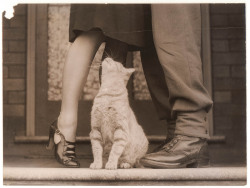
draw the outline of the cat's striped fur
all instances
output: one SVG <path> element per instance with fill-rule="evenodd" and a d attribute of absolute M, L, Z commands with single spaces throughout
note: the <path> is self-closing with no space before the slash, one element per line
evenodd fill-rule
<path fill-rule="evenodd" d="M 102 84 L 98 94 L 95 98 L 91 114 L 91 131 L 90 135 L 94 160 L 94 161 L 89 167 L 93 169 L 99 169 L 105 167 L 106 169 L 129 168 L 134 167 L 138 162 L 140 158 L 144 156 L 148 148 L 148 141 L 141 126 L 137 122 L 136 118 L 129 104 L 127 88 L 126 87 L 128 79 L 134 71 L 132 68 L 128 69 L 124 68 L 121 63 L 115 62 L 110 58 L 106 58 L 102 63 Z"/>

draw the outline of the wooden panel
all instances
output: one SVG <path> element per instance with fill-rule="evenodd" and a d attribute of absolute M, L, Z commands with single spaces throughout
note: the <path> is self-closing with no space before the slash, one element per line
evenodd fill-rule
<path fill-rule="evenodd" d="M 207 4 L 203 4 L 201 5 L 202 19 L 202 51 L 201 55 L 202 55 L 203 68 L 203 72 L 204 84 L 208 91 L 211 97 L 212 97 L 213 93 L 212 88 L 212 74 L 211 55 L 211 48 L 210 29 L 210 22 L 209 5 Z M 210 136 L 214 135 L 213 126 L 213 109 L 211 109 L 208 115 L 209 129 L 209 134 Z"/>
<path fill-rule="evenodd" d="M 16 136 L 14 141 L 17 143 L 47 143 L 48 141 L 48 136 L 28 136 L 30 137 L 24 136 Z M 146 137 L 149 141 L 151 143 L 163 142 L 166 138 L 165 136 L 154 135 L 150 135 Z M 225 143 L 225 136 L 214 136 L 208 139 L 208 143 L 214 143 L 218 144 L 221 143 Z M 77 136 L 76 139 L 77 143 L 88 143 L 90 142 L 90 138 L 87 136 Z"/>
<path fill-rule="evenodd" d="M 36 5 L 28 5 L 27 27 L 27 33 L 28 37 L 27 44 L 27 89 L 26 102 L 27 100 L 26 107 L 26 135 L 29 136 L 34 136 L 35 134 L 35 94 L 34 96 L 35 90 L 35 66 L 36 60 L 35 62 L 36 42 Z"/>
<path fill-rule="evenodd" d="M 48 37 L 47 14 L 47 5 L 45 4 L 40 4 L 38 6 L 37 4 L 37 9 L 36 30 L 37 28 L 36 36 L 37 40 L 36 47 L 36 89 L 35 93 L 36 103 L 35 102 L 36 108 L 36 119 L 35 123 L 36 127 L 35 132 L 36 135 L 40 135 L 37 129 L 37 127 L 43 127 L 47 124 L 47 119 L 45 118 L 47 113 L 52 113 L 47 110 L 48 103 L 47 105 L 47 58 Z"/>
<path fill-rule="evenodd" d="M 48 54 L 47 50 L 48 44 L 48 27 L 47 4 L 41 4 L 36 6 L 36 17 L 33 17 L 33 20 L 36 30 L 34 29 L 36 39 L 33 45 L 35 44 L 34 48 L 29 47 L 29 51 L 36 51 L 35 55 L 36 69 L 31 76 L 35 77 L 36 82 L 35 84 L 36 88 L 35 95 L 36 103 L 32 102 L 32 97 L 27 99 L 30 103 L 31 106 L 27 112 L 30 122 L 34 121 L 34 111 L 36 115 L 35 126 L 33 122 L 28 124 L 29 130 L 27 128 L 27 135 L 33 136 L 34 135 L 38 135 L 42 136 L 47 134 L 47 128 L 50 122 L 54 120 L 59 115 L 60 109 L 60 102 L 52 102 L 48 101 L 47 92 L 48 87 L 47 80 L 47 66 Z M 159 122 L 155 110 L 151 101 L 130 101 L 133 108 L 138 118 L 138 121 L 144 126 L 146 134 L 166 135 L 165 131 L 166 127 L 163 122 Z M 212 95 L 211 74 L 211 64 L 209 22 L 209 10 L 207 5 L 202 7 L 202 20 L 203 24 L 202 40 L 203 45 L 202 49 L 204 80 L 205 85 Z M 89 133 L 90 123 L 90 111 L 92 102 L 82 101 L 79 105 L 79 121 L 82 125 L 79 124 L 78 135 L 86 135 Z M 209 116 L 210 126 L 210 135 L 213 135 L 212 115 L 211 111 Z M 131 90 L 129 90 L 130 99 L 132 95 Z M 33 105 L 33 109 L 35 103 L 35 110 L 30 110 Z M 35 89 L 31 87 L 30 94 Z M 29 57 L 33 58 L 34 54 Z"/>

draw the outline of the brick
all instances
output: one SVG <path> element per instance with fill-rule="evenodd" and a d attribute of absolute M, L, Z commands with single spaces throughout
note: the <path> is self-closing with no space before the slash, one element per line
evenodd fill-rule
<path fill-rule="evenodd" d="M 229 15 L 228 20 L 228 22 L 229 26 L 234 27 L 245 27 L 245 15 Z"/>
<path fill-rule="evenodd" d="M 236 4 L 211 4 L 210 6 L 210 10 L 211 14 L 217 13 L 220 14 L 229 14 L 227 13 L 236 14 L 244 14 L 245 12 L 245 4 L 241 4 L 240 3 Z"/>
<path fill-rule="evenodd" d="M 21 28 L 21 27 L 25 28 L 26 26 L 26 16 L 17 16 L 17 15 L 13 17 L 10 21 L 10 27 L 14 28 L 17 27 Z"/>
<path fill-rule="evenodd" d="M 228 25 L 228 16 L 226 15 L 211 15 L 210 18 L 211 27 L 224 27 Z"/>
<path fill-rule="evenodd" d="M 22 40 L 18 41 L 9 41 L 9 51 L 12 52 L 26 52 L 26 42 Z"/>
<path fill-rule="evenodd" d="M 230 40 L 229 43 L 229 47 L 230 51 L 246 51 L 246 41 L 244 40 Z"/>
<path fill-rule="evenodd" d="M 246 29 L 242 27 L 243 28 L 238 28 L 234 27 L 236 28 L 230 28 L 226 29 L 228 30 L 227 32 L 229 40 L 230 39 L 245 39 L 246 37 L 246 33 L 245 31 Z"/>
<path fill-rule="evenodd" d="M 229 91 L 218 91 L 214 92 L 214 102 L 219 103 L 230 103 L 231 101 L 231 92 Z"/>
<path fill-rule="evenodd" d="M 7 130 L 5 131 L 4 132 L 4 136 L 6 136 L 6 134 L 14 134 L 8 139 L 13 139 L 13 136 L 17 135 L 17 131 L 24 131 L 26 130 L 25 126 L 26 124 L 26 120 L 25 122 L 26 118 L 23 116 L 19 117 L 5 117 L 3 118 L 4 130 Z M 24 135 L 26 134 L 21 134 Z"/>
<path fill-rule="evenodd" d="M 8 67 L 7 66 L 3 66 L 3 78 L 8 78 Z"/>
<path fill-rule="evenodd" d="M 232 98 L 232 103 L 239 104 L 246 104 L 246 90 L 233 90 L 232 92 L 231 90 Z"/>
<path fill-rule="evenodd" d="M 22 66 L 9 66 L 9 78 L 25 78 L 26 71 L 26 67 Z"/>
<path fill-rule="evenodd" d="M 229 77 L 230 75 L 230 67 L 228 66 L 217 66 L 217 65 L 213 67 L 213 76 L 216 77 Z"/>
<path fill-rule="evenodd" d="M 2 27 L 5 28 L 9 28 L 10 26 L 10 20 L 8 19 L 3 16 L 2 19 Z"/>
<path fill-rule="evenodd" d="M 21 29 L 19 28 L 11 28 L 9 29 L 3 29 L 3 40 L 13 40 L 26 39 L 26 29 L 22 28 Z"/>
<path fill-rule="evenodd" d="M 211 14 L 219 14 L 217 13 L 222 14 L 224 13 L 225 15 L 227 12 L 228 11 L 224 9 L 226 9 L 226 4 L 211 4 L 210 6 L 210 10 Z"/>
<path fill-rule="evenodd" d="M 213 81 L 213 86 L 214 90 L 218 91 L 219 90 L 229 90 L 246 89 L 246 79 L 244 78 L 214 78 Z"/>
<path fill-rule="evenodd" d="M 25 80 L 23 79 L 5 79 L 3 83 L 3 90 L 6 91 L 12 91 L 25 90 Z"/>
<path fill-rule="evenodd" d="M 219 129 L 228 130 L 232 129 L 233 125 L 231 117 L 225 116 L 222 116 L 218 117 L 214 117 L 214 123 L 216 124 L 215 129 L 217 130 Z"/>
<path fill-rule="evenodd" d="M 234 126 L 233 127 L 237 130 L 241 129 L 242 130 L 246 130 L 246 116 L 234 116 L 230 119 L 232 119 L 232 122 Z"/>
<path fill-rule="evenodd" d="M 233 52 L 231 53 L 213 53 L 212 56 L 212 61 L 214 65 L 223 65 L 240 64 L 245 64 L 246 62 L 246 54 L 242 52 Z"/>
<path fill-rule="evenodd" d="M 3 53 L 8 52 L 9 48 L 9 42 L 7 41 L 3 41 L 2 44 L 3 52 L 5 52 Z"/>
<path fill-rule="evenodd" d="M 226 103 L 221 103 L 219 104 L 215 104 L 213 110 L 214 108 L 214 115 L 216 115 L 216 117 L 225 116 L 245 116 L 246 114 L 246 109 L 245 105 L 228 104 Z"/>
<path fill-rule="evenodd" d="M 12 105 L 6 104 L 4 105 L 3 106 L 3 115 L 6 116 L 12 116 L 17 117 L 24 116 L 25 114 L 25 106 L 23 105 Z"/>
<path fill-rule="evenodd" d="M 18 5 L 14 7 L 14 8 L 15 13 L 13 14 L 18 15 L 26 15 L 27 11 L 27 5 L 25 4 L 18 4 Z"/>
<path fill-rule="evenodd" d="M 245 66 L 232 66 L 231 69 L 232 77 L 241 77 L 245 78 L 246 76 L 246 70 Z"/>
<path fill-rule="evenodd" d="M 25 98 L 26 96 L 24 91 L 10 91 L 8 94 L 8 103 L 11 104 L 25 104 Z"/>
<path fill-rule="evenodd" d="M 211 38 L 214 39 L 244 39 L 246 38 L 245 29 L 246 28 L 232 28 L 226 27 L 224 28 L 211 28 Z"/>
<path fill-rule="evenodd" d="M 212 40 L 211 45 L 212 43 L 212 51 L 215 52 L 228 52 L 229 50 L 229 41 L 227 40 Z"/>
<path fill-rule="evenodd" d="M 215 103 L 213 107 L 214 117 L 219 117 L 231 115 L 232 113 L 231 106 L 232 108 L 231 104 L 222 104 L 224 103 L 217 104 Z"/>
<path fill-rule="evenodd" d="M 8 91 L 3 91 L 3 102 L 4 104 L 8 103 Z"/>
<path fill-rule="evenodd" d="M 6 64 L 25 64 L 26 58 L 26 54 L 24 53 L 16 53 L 12 52 L 14 53 L 7 53 L 3 54 L 3 63 Z"/>
<path fill-rule="evenodd" d="M 211 28 L 211 39 L 228 39 L 228 29 L 222 28 Z"/>
<path fill-rule="evenodd" d="M 246 116 L 246 104 L 232 104 L 232 116 Z"/>

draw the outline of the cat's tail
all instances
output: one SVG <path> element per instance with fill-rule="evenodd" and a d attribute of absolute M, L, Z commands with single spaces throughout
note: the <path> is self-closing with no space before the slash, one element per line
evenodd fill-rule
<path fill-rule="evenodd" d="M 142 146 L 140 149 L 138 158 L 137 158 L 134 166 L 136 167 L 134 168 L 146 168 L 140 163 L 140 159 L 147 153 L 148 149 L 149 142 L 148 141 L 144 133 L 143 137 L 144 135 L 144 139 L 142 139 L 143 141 L 140 146 Z"/>
<path fill-rule="evenodd" d="M 137 158 L 134 166 L 136 167 L 134 168 L 145 168 L 140 162 L 140 157 L 138 160 Z"/>

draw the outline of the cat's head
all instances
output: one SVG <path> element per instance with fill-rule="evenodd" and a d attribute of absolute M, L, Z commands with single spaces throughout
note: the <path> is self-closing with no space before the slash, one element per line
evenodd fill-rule
<path fill-rule="evenodd" d="M 135 70 L 134 68 L 126 68 L 119 62 L 115 61 L 111 58 L 105 58 L 103 62 L 102 63 L 102 75 L 105 77 L 109 77 L 115 79 L 123 79 L 126 85 L 131 75 Z M 104 81 L 106 80 L 101 80 Z"/>

